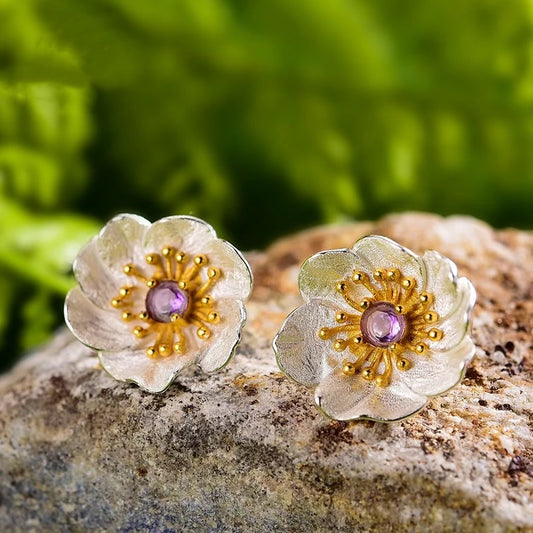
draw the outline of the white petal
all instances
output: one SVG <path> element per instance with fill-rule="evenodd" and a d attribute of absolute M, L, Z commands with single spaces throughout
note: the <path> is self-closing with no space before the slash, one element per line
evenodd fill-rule
<path fill-rule="evenodd" d="M 219 281 L 209 290 L 214 299 L 221 298 L 229 298 L 241 300 L 247 299 L 250 293 L 252 286 L 252 275 L 250 267 L 245 259 L 242 255 L 234 246 L 227 242 L 220 239 L 208 240 L 202 248 L 201 253 L 207 256 L 211 265 L 220 269 L 222 275 Z"/>
<path fill-rule="evenodd" d="M 337 420 L 370 419 L 382 421 L 390 421 L 402 419 L 414 413 L 423 407 L 427 401 L 427 397 L 414 392 L 400 381 L 394 381 L 387 387 L 380 387 L 371 382 L 366 381 L 361 376 L 348 377 L 338 374 L 332 373 L 316 388 L 315 399 L 317 405 L 326 415 Z"/>
<path fill-rule="evenodd" d="M 330 370 L 327 361 L 328 356 L 332 351 L 332 340 L 323 340 L 318 337 L 318 332 L 321 328 L 335 326 L 335 316 L 337 308 L 326 301 L 314 300 L 296 309 L 288 316 L 274 340 L 273 347 L 277 357 L 278 364 L 282 371 L 301 384 L 311 386 L 319 383 L 324 373 Z"/>
<path fill-rule="evenodd" d="M 203 221 L 194 217 L 186 216 L 170 216 L 157 221 L 150 228 L 145 235 L 144 246 L 147 253 L 154 252 L 158 252 L 163 248 L 167 246 L 173 247 L 190 255 L 203 253 L 204 247 L 211 241 L 216 238 L 216 234 L 214 230 L 210 225 Z"/>
<path fill-rule="evenodd" d="M 138 342 L 132 333 L 129 326 L 122 320 L 119 312 L 114 309 L 104 310 L 92 303 L 83 293 L 79 287 L 75 287 L 68 294 L 65 301 L 65 320 L 72 333 L 83 343 L 96 350 L 121 350 L 136 346 Z"/>
<path fill-rule="evenodd" d="M 389 269 L 397 268 L 405 277 L 411 277 L 415 279 L 417 283 L 417 287 L 423 287 L 425 278 L 425 268 L 423 262 L 410 250 L 387 238 L 379 236 L 368 236 L 361 239 L 355 243 L 353 250 L 359 261 L 364 261 L 372 272 L 378 268 Z"/>
<path fill-rule="evenodd" d="M 456 295 L 453 308 L 447 317 L 442 319 L 434 325 L 442 331 L 444 335 L 441 341 L 428 343 L 432 351 L 446 351 L 458 345 L 469 332 L 470 322 L 470 316 L 475 303 L 476 295 L 474 287 L 468 279 L 463 277 L 457 280 Z"/>
<path fill-rule="evenodd" d="M 394 379 L 399 379 L 414 392 L 429 396 L 441 394 L 455 385 L 461 380 L 466 366 L 474 354 L 475 350 L 475 345 L 469 337 L 465 337 L 460 344 L 451 350 L 444 352 L 431 352 L 423 356 L 412 354 L 406 356 L 414 365 L 407 371 L 395 371 Z"/>
<path fill-rule="evenodd" d="M 121 283 L 126 283 L 129 278 L 123 274 L 123 267 L 129 263 L 136 263 L 138 259 L 143 257 L 143 238 L 150 225 L 147 220 L 139 216 L 127 214 L 123 214 L 115 217 L 107 223 L 96 239 L 96 244 L 99 256 L 104 265 L 115 273 Z"/>
<path fill-rule="evenodd" d="M 300 271 L 298 280 L 300 291 L 305 301 L 316 299 L 329 301 L 339 309 L 347 309 L 353 311 L 336 288 L 337 283 L 350 277 L 356 269 L 368 270 L 367 265 L 358 261 L 353 252 L 348 249 L 340 249 L 320 252 L 312 256 L 304 263 Z M 350 284 L 350 296 L 357 301 L 370 294 L 362 285 Z"/>
<path fill-rule="evenodd" d="M 240 301 L 226 300 L 217 302 L 216 309 L 220 313 L 221 319 L 220 323 L 214 326 L 209 324 L 212 334 L 207 349 L 203 351 L 197 362 L 201 367 L 204 372 L 213 372 L 219 370 L 228 363 L 232 356 L 241 337 L 241 331 L 245 321 L 246 317 L 244 306 Z"/>
<path fill-rule="evenodd" d="M 430 293 L 434 296 L 434 303 L 432 307 L 440 317 L 446 317 L 451 313 L 456 304 L 457 294 L 457 267 L 452 261 L 435 251 L 427 251 L 422 258 L 426 266 L 427 277 L 426 278 L 426 286 L 424 290 Z"/>
<path fill-rule="evenodd" d="M 103 367 L 112 377 L 120 381 L 133 382 L 145 390 L 152 393 L 162 392 L 169 387 L 179 372 L 184 368 L 194 363 L 194 354 L 188 355 L 182 355 L 174 354 L 168 357 L 160 357 L 153 359 L 147 356 L 144 349 L 126 350 L 118 352 L 103 352 L 99 353 L 100 360 Z"/>
<path fill-rule="evenodd" d="M 114 275 L 114 271 L 106 267 L 102 262 L 98 253 L 96 238 L 82 248 L 78 254 L 74 262 L 73 268 L 75 276 L 84 294 L 96 305 L 104 309 L 109 309 L 111 300 L 116 297 L 121 286 L 120 280 Z"/>
<path fill-rule="evenodd" d="M 315 391 L 315 400 L 317 407 L 323 411 L 326 415 L 337 420 L 349 420 L 360 416 L 356 413 L 354 417 L 352 413 L 359 403 L 372 393 L 374 385 L 362 379 L 354 377 L 348 377 L 333 371 L 320 383 Z"/>

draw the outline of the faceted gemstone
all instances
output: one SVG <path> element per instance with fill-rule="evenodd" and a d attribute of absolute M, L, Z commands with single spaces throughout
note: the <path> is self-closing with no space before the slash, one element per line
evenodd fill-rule
<path fill-rule="evenodd" d="M 171 322 L 171 315 L 176 314 L 183 317 L 187 310 L 189 302 L 188 296 L 186 292 L 180 289 L 176 281 L 168 280 L 160 282 L 154 287 L 149 290 L 146 297 L 146 309 L 150 317 L 157 322 L 167 323 Z"/>
<path fill-rule="evenodd" d="M 397 313 L 393 304 L 386 302 L 379 302 L 371 305 L 368 309 L 363 312 L 361 319 L 361 331 L 364 341 L 377 347 L 387 347 L 396 342 L 400 341 L 405 333 L 406 324 L 404 316 Z"/>

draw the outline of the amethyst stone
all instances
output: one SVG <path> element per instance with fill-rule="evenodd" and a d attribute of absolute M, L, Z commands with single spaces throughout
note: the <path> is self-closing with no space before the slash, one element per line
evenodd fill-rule
<path fill-rule="evenodd" d="M 387 347 L 396 342 L 400 341 L 405 334 L 406 324 L 404 316 L 397 313 L 393 304 L 386 302 L 379 302 L 371 305 L 368 309 L 363 312 L 361 319 L 361 333 L 365 342 L 377 347 Z"/>
<path fill-rule="evenodd" d="M 146 297 L 146 309 L 150 317 L 157 322 L 167 323 L 171 322 L 171 315 L 176 314 L 183 317 L 187 310 L 189 302 L 188 296 L 186 292 L 180 289 L 176 281 L 169 280 L 165 280 L 160 282 L 154 287 L 149 290 Z"/>

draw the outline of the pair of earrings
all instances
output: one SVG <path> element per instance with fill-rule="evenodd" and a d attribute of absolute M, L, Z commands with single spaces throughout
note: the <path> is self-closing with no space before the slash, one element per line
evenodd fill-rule
<path fill-rule="evenodd" d="M 327 416 L 339 420 L 368 419 L 387 421 L 402 419 L 421 409 L 431 396 L 441 394 L 459 382 L 475 349 L 468 332 L 476 292 L 468 279 L 458 277 L 454 263 L 432 250 L 419 257 L 385 237 L 371 236 L 360 239 L 352 249 L 323 251 L 309 258 L 301 268 L 298 284 L 305 303 L 288 316 L 273 342 L 280 370 L 301 384 L 315 388 L 315 403 Z M 65 302 L 65 321 L 78 340 L 97 351 L 103 368 L 116 380 L 135 383 L 147 392 L 164 392 L 182 369 L 196 362 L 204 372 L 216 372 L 229 362 L 237 346 L 246 317 L 244 303 L 252 289 L 252 271 L 241 253 L 231 244 L 218 238 L 211 225 L 191 216 L 170 216 L 152 224 L 142 217 L 126 214 L 115 217 L 79 252 L 73 267 L 79 285 L 70 291 Z"/>

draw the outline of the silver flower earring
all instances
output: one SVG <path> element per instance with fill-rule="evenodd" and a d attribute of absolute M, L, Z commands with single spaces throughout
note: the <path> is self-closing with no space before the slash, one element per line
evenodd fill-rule
<path fill-rule="evenodd" d="M 350 249 L 325 251 L 312 256 L 303 265 L 299 275 L 299 287 L 305 303 L 290 314 L 277 335 L 273 344 L 281 370 L 297 382 L 315 389 L 315 404 L 329 417 L 339 420 L 369 419 L 380 421 L 390 421 L 402 419 L 420 410 L 432 396 L 440 395 L 457 384 L 462 378 L 467 364 L 473 356 L 475 347 L 469 335 L 470 315 L 475 302 L 475 290 L 470 281 L 464 277 L 458 278 L 455 264 L 435 251 L 428 251 L 420 257 L 386 237 L 370 236 L 361 239 Z"/>
<path fill-rule="evenodd" d="M 218 238 L 212 227 L 200 219 L 187 216 L 170 216 L 152 224 L 140 216 L 124 214 L 112 219 L 93 240 L 80 251 L 74 263 L 74 273 L 80 285 L 70 291 L 65 302 L 65 320 L 72 333 L 83 343 L 98 351 L 102 367 L 115 379 L 135 383 L 149 392 L 161 392 L 168 388 L 180 371 L 195 362 L 206 372 L 218 371 L 229 362 L 239 341 L 246 315 L 243 303 L 251 292 L 252 278 L 250 267 L 240 252 L 229 243 Z"/>

